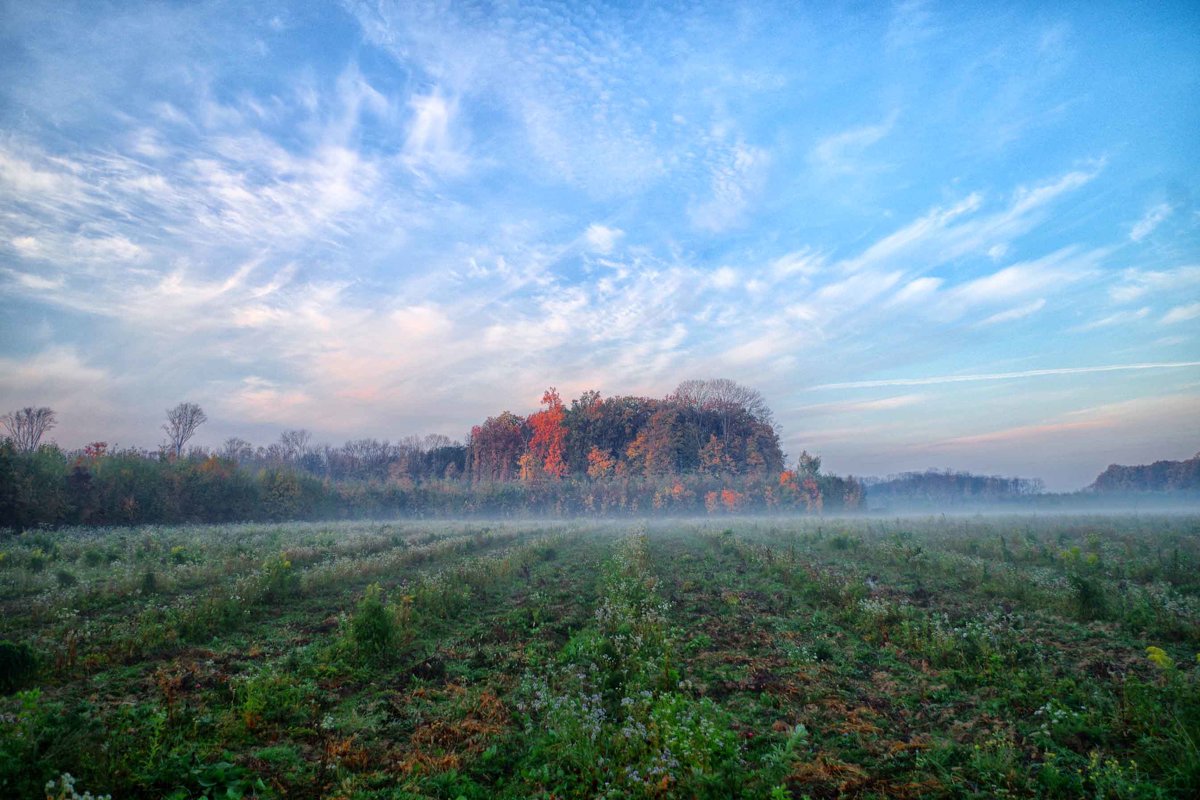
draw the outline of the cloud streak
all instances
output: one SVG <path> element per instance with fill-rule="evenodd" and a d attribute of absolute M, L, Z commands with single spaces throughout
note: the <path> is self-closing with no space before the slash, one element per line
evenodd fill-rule
<path fill-rule="evenodd" d="M 1200 361 L 1147 363 L 1040 369 L 1011 372 L 951 375 L 916 378 L 898 378 L 822 384 L 810 387 L 811 390 L 822 390 L 872 388 L 898 386 L 922 386 L 954 383 L 1010 380 L 1049 376 L 1091 374 L 1112 372 L 1193 368 L 1200 367 Z"/>

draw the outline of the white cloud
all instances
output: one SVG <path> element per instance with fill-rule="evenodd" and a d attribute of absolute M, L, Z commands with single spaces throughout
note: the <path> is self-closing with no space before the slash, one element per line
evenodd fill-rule
<path fill-rule="evenodd" d="M 893 113 L 887 120 L 878 124 L 861 126 L 837 133 L 819 141 L 813 148 L 810 154 L 810 160 L 820 171 L 832 175 L 856 174 L 870 168 L 862 162 L 864 150 L 884 139 L 892 130 L 898 116 Z"/>
<path fill-rule="evenodd" d="M 457 111 L 457 102 L 448 100 L 436 92 L 428 95 L 415 97 L 410 100 L 413 118 L 405 144 L 403 158 L 406 164 L 415 171 L 421 172 L 427 170 L 439 175 L 459 176 L 465 173 L 469 164 L 469 158 L 456 143 L 453 127 Z"/>
<path fill-rule="evenodd" d="M 1118 303 L 1131 302 L 1151 293 L 1185 291 L 1200 285 L 1200 266 L 1190 265 L 1170 270 L 1158 271 L 1141 271 L 1134 269 L 1124 270 L 1121 274 L 1121 283 L 1109 289 L 1109 296 Z"/>
<path fill-rule="evenodd" d="M 112 237 L 88 238 L 84 237 L 76 238 L 73 243 L 73 247 L 78 256 L 82 258 L 105 262 L 120 261 L 137 261 L 144 260 L 147 256 L 145 249 L 123 236 L 110 236 Z"/>
<path fill-rule="evenodd" d="M 914 378 L 898 378 L 822 384 L 811 388 L 818 390 L 858 388 L 871 388 L 893 386 L 915 386 L 951 383 L 1009 380 L 1035 377 L 1129 371 L 1179 369 L 1200 367 L 1200 361 L 1187 361 L 1185 362 L 1165 362 L 1079 367 L 1039 369 L 1012 372 L 954 375 Z"/>
<path fill-rule="evenodd" d="M 592 251 L 602 254 L 608 254 L 612 252 L 617 243 L 625 234 L 621 229 L 609 227 L 601 224 L 593 223 L 586 230 L 584 236 Z"/>
<path fill-rule="evenodd" d="M 1046 304 L 1045 298 L 1039 298 L 1027 304 L 994 314 L 990 316 L 978 323 L 979 326 L 986 326 L 1000 323 L 1013 321 L 1030 316 L 1041 310 Z"/>
<path fill-rule="evenodd" d="M 49 406 L 57 413 L 58 425 L 48 436 L 49 440 L 85 442 L 96 439 L 104 424 L 116 413 L 111 396 L 119 380 L 107 370 L 88 361 L 75 348 L 67 346 L 54 346 L 25 357 L 0 357 L 0 410 L 6 411 L 27 406 Z"/>
<path fill-rule="evenodd" d="M 889 235 L 872 245 L 859 256 L 844 263 L 844 268 L 852 270 L 888 263 L 901 257 L 911 258 L 913 254 L 931 245 L 936 251 L 939 238 L 952 238 L 946 231 L 953 220 L 976 211 L 981 207 L 984 198 L 978 193 L 973 193 L 949 208 L 936 207 L 916 221 Z"/>
<path fill-rule="evenodd" d="M 1129 236 L 1132 241 L 1140 242 L 1152 233 L 1173 211 L 1173 207 L 1167 203 L 1161 203 L 1149 209 L 1138 222 L 1132 226 Z"/>
<path fill-rule="evenodd" d="M 975 191 L 950 207 L 936 207 L 915 221 L 874 243 L 859 255 L 840 263 L 841 269 L 854 270 L 899 266 L 909 269 L 918 264 L 924 272 L 969 255 L 989 253 L 998 244 L 1006 244 L 1037 226 L 1044 217 L 1049 206 L 1060 197 L 1085 185 L 1095 178 L 1103 167 L 1102 161 L 1089 171 L 1075 170 L 1050 181 L 1015 190 L 1007 207 L 994 212 L 979 214 L 984 205 L 983 195 Z"/>
<path fill-rule="evenodd" d="M 0 184 L 13 199 L 26 203 L 61 203 L 79 199 L 82 187 L 75 176 L 61 170 L 52 170 L 40 165 L 36 165 L 11 152 L 7 152 L 0 145 Z"/>
<path fill-rule="evenodd" d="M 824 256 L 810 248 L 806 248 L 788 253 L 771 262 L 768 269 L 775 278 L 787 278 L 793 276 L 813 276 L 826 267 L 826 260 Z"/>
<path fill-rule="evenodd" d="M 770 159 L 766 150 L 740 142 L 728 149 L 720 160 L 711 167 L 710 196 L 706 199 L 692 204 L 688 212 L 693 225 L 700 229 L 715 233 L 725 231 L 741 223 L 746 212 L 765 182 L 766 169 Z"/>
<path fill-rule="evenodd" d="M 60 276 L 53 278 L 48 278 L 44 276 L 20 272 L 11 273 L 20 285 L 29 289 L 36 291 L 48 291 L 60 289 L 64 286 L 65 280 Z"/>
<path fill-rule="evenodd" d="M 1038 259 L 1009 266 L 994 273 L 960 284 L 946 292 L 946 303 L 953 310 L 960 311 L 967 307 L 988 304 L 995 304 L 1041 292 L 1060 288 L 1089 276 L 1093 272 L 1102 253 L 1096 251 L 1079 253 L 1072 247 L 1067 247 Z"/>
<path fill-rule="evenodd" d="M 891 303 L 898 305 L 919 302 L 926 300 L 935 294 L 944 281 L 940 278 L 932 277 L 920 277 L 909 282 L 892 297 Z"/>
<path fill-rule="evenodd" d="M 924 0 L 908 0 L 894 5 L 885 40 L 888 51 L 905 51 L 916 50 L 921 44 L 937 34 L 938 30 L 931 22 L 932 15 L 929 9 L 929 3 Z"/>
<path fill-rule="evenodd" d="M 1082 332 L 1134 322 L 1146 318 L 1150 313 L 1150 307 L 1143 307 L 1136 310 L 1113 313 L 1097 320 L 1072 328 L 1076 332 Z"/>
<path fill-rule="evenodd" d="M 11 239 L 11 244 L 18 252 L 22 256 L 28 258 L 37 256 L 41 249 L 40 243 L 36 237 L 30 236 L 19 236 Z"/>
<path fill-rule="evenodd" d="M 722 290 L 726 290 L 731 289 L 737 286 L 739 282 L 739 275 L 737 271 L 732 268 L 727 266 L 723 266 L 714 271 L 711 275 L 710 280 L 713 287 Z"/>
<path fill-rule="evenodd" d="M 1161 320 L 1161 324 L 1174 324 L 1195 319 L 1200 316 L 1200 303 L 1193 303 L 1195 304 L 1177 306 L 1171 309 L 1165 314 Z"/>
<path fill-rule="evenodd" d="M 795 409 L 795 413 L 804 415 L 849 414 L 864 412 L 873 412 L 888 411 L 920 405 L 925 401 L 926 396 L 922 394 L 906 394 L 870 400 L 837 402 L 806 405 Z"/>

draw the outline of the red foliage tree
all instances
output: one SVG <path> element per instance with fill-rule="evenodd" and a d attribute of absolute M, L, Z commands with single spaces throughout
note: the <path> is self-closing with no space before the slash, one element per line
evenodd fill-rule
<path fill-rule="evenodd" d="M 527 454 L 532 457 L 529 462 L 522 464 L 522 478 L 529 479 L 541 475 L 555 479 L 563 477 L 567 472 L 567 464 L 565 459 L 567 430 L 565 423 L 565 408 L 556 389 L 552 386 L 544 394 L 540 402 L 547 408 L 530 416 L 528 422 L 532 435 L 528 447 Z"/>

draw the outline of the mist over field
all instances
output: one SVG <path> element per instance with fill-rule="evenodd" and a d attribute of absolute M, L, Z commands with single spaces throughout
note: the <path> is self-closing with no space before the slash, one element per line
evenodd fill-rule
<path fill-rule="evenodd" d="M 1189 3 L 701 2 L 422 0 L 0 2 L 0 797 L 58 800 L 567 800 L 989 798 L 1152 800 L 1200 797 L 1200 18 Z"/>

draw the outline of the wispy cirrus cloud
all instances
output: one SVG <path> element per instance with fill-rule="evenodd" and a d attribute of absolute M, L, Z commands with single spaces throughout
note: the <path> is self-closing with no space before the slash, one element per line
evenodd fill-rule
<path fill-rule="evenodd" d="M 1108 327 L 1122 325 L 1142 320 L 1148 317 L 1151 312 L 1150 307 L 1144 307 L 1134 310 L 1116 312 L 1096 320 L 1072 328 L 1072 332 L 1086 332 Z"/>
<path fill-rule="evenodd" d="M 1192 304 L 1176 306 L 1170 309 L 1161 319 L 1161 324 L 1175 324 L 1192 320 L 1200 317 L 1200 303 L 1194 303 Z"/>
<path fill-rule="evenodd" d="M 1150 270 L 1126 269 L 1119 274 L 1119 283 L 1109 289 L 1109 295 L 1114 302 L 1123 303 L 1136 301 L 1148 295 L 1174 291 L 1193 291 L 1200 287 L 1200 266 L 1188 265 L 1166 270 Z"/>
<path fill-rule="evenodd" d="M 1183 369 L 1200 367 L 1200 361 L 1148 363 L 1038 369 L 1011 372 L 970 374 L 909 378 L 896 378 L 825 384 L 809 387 L 815 390 L 886 387 L 891 386 L 916 386 L 983 381 L 998 381 L 1050 376 L 1087 374 L 1109 372 L 1152 370 Z"/>
<path fill-rule="evenodd" d="M 926 395 L 914 393 L 867 400 L 812 404 L 797 407 L 793 413 L 808 415 L 827 415 L 850 414 L 864 412 L 885 412 L 919 405 L 925 401 Z"/>
<path fill-rule="evenodd" d="M 831 176 L 852 175 L 865 171 L 876 171 L 885 167 L 877 163 L 872 164 L 864 161 L 866 150 L 882 140 L 893 130 L 899 115 L 893 112 L 883 122 L 855 127 L 829 136 L 819 141 L 813 148 L 810 154 L 810 160 L 820 172 Z"/>
<path fill-rule="evenodd" d="M 1039 298 L 1027 304 L 996 313 L 980 321 L 978 326 L 988 326 L 1023 319 L 1037 313 L 1045 307 L 1046 303 L 1045 298 Z"/>
<path fill-rule="evenodd" d="M 1149 209 L 1130 229 L 1129 238 L 1134 242 L 1140 242 L 1147 237 L 1164 221 L 1168 218 L 1174 209 L 1169 203 L 1160 203 Z"/>

